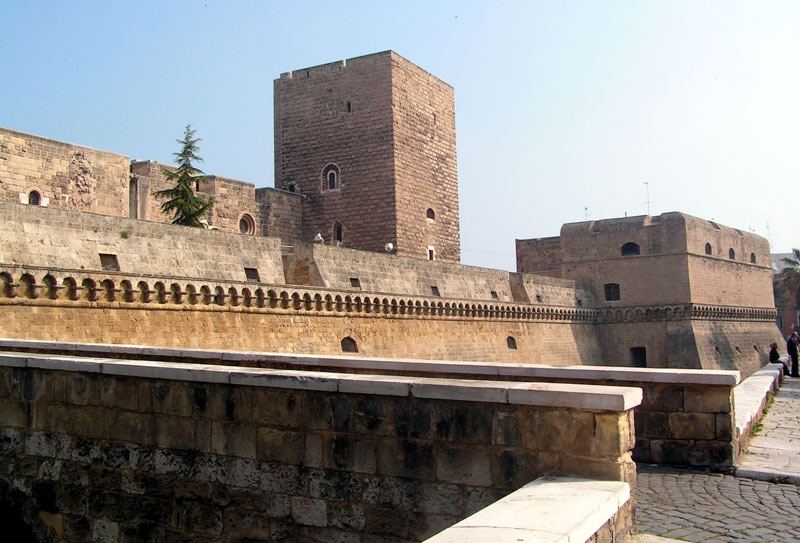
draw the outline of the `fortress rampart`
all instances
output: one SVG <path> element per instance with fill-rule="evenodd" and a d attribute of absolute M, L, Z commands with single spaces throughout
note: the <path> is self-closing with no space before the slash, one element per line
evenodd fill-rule
<path fill-rule="evenodd" d="M 406 543 L 423 540 L 541 475 L 566 475 L 634 483 L 632 410 L 641 400 L 641 391 L 632 388 L 495 382 L 317 373 L 123 360 L 81 359 L 34 355 L 5 354 L 0 357 L 0 458 L 6 468 L 0 476 L 0 504 L 17 509 L 40 540 L 73 541 L 102 536 L 114 539 L 174 541 L 205 538 L 307 541 L 320 536 L 341 540 L 372 538 Z M 632 522 L 632 502 L 620 512 L 618 538 L 629 535 Z"/>

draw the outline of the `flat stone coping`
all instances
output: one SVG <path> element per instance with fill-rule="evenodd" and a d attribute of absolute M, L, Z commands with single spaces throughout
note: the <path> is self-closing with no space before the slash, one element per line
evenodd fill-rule
<path fill-rule="evenodd" d="M 26 349 L 57 349 L 63 351 L 75 351 L 103 353 L 115 353 L 132 356 L 141 355 L 160 357 L 203 359 L 228 361 L 271 362 L 307 366 L 337 367 L 344 369 L 429 372 L 453 375 L 474 375 L 536 379 L 591 380 L 616 381 L 623 383 L 681 384 L 735 387 L 741 380 L 741 372 L 733 370 L 674 369 L 664 368 L 639 368 L 608 366 L 554 366 L 538 364 L 500 363 L 367 357 L 357 357 L 338 355 L 316 355 L 174 348 L 147 346 L 81 343 L 7 339 L 0 338 L 0 347 Z"/>
<path fill-rule="evenodd" d="M 735 422 L 737 438 L 749 429 L 754 420 L 759 420 L 769 392 L 778 388 L 783 368 L 783 363 L 768 364 L 754 373 L 734 388 Z"/>
<path fill-rule="evenodd" d="M 583 410 L 626 411 L 638 406 L 642 399 L 642 389 L 630 387 L 574 384 L 494 381 L 337 373 L 328 372 L 253 368 L 192 363 L 146 361 L 6 352 L 0 352 L 0 366 L 20 367 L 158 379 L 332 392 L 438 399 L 568 408 Z"/>
<path fill-rule="evenodd" d="M 544 477 L 536 480 L 428 539 L 423 543 L 515 543 L 519 542 L 546 543 L 582 543 L 588 540 L 604 525 L 609 521 L 630 498 L 630 488 L 627 483 L 571 478 Z"/>

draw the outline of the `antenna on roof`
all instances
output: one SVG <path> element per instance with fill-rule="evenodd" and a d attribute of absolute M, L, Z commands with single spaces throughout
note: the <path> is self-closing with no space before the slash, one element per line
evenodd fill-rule
<path fill-rule="evenodd" d="M 585 206 L 584 209 L 584 219 L 587 220 L 588 220 L 589 217 L 588 206 Z"/>
<path fill-rule="evenodd" d="M 649 195 L 649 182 L 643 182 L 646 187 L 646 202 L 647 215 L 650 215 L 650 204 L 655 202 L 651 202 Z"/>

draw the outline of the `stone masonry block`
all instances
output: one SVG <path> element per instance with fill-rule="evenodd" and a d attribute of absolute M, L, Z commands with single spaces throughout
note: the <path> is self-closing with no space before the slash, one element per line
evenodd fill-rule
<path fill-rule="evenodd" d="M 325 447 L 324 465 L 327 468 L 374 474 L 377 466 L 376 449 L 376 442 L 356 439 L 349 436 L 339 435 L 326 440 Z"/>
<path fill-rule="evenodd" d="M 155 415 L 155 442 L 158 447 L 166 448 L 185 449 L 194 449 L 196 444 L 195 422 L 192 418 L 160 415 Z"/>
<path fill-rule="evenodd" d="M 149 414 L 125 411 L 115 410 L 106 413 L 107 434 L 111 438 L 146 445 L 153 445 L 155 436 L 154 431 L 155 421 L 153 415 Z"/>
<path fill-rule="evenodd" d="M 495 467 L 494 471 L 495 477 L 494 486 L 507 489 L 516 489 L 538 477 L 557 473 L 560 471 L 561 461 L 560 455 L 556 453 L 532 452 L 526 451 L 504 450 L 495 456 L 494 461 Z"/>
<path fill-rule="evenodd" d="M 303 464 L 307 467 L 312 468 L 321 468 L 323 465 L 323 439 L 321 435 L 313 434 L 307 434 L 305 440 L 305 452 L 303 460 Z"/>
<path fill-rule="evenodd" d="M 305 411 L 305 396 L 301 393 L 290 391 L 265 391 L 255 390 L 253 397 L 253 420 L 258 423 L 288 427 L 299 428 L 302 424 Z"/>
<path fill-rule="evenodd" d="M 229 538 L 233 537 L 254 541 L 269 541 L 271 538 L 270 519 L 262 513 L 239 509 L 226 508 L 223 518 L 224 532 Z"/>
<path fill-rule="evenodd" d="M 470 404 L 466 402 L 443 402 L 437 404 L 434 411 L 434 417 L 435 439 L 463 443 L 490 444 L 492 439 L 494 418 L 494 410 L 485 405 L 477 404 Z"/>
<path fill-rule="evenodd" d="M 285 431 L 262 427 L 258 427 L 257 434 L 256 455 L 259 460 L 272 461 L 276 461 L 289 464 L 298 464 L 302 462 L 304 455 L 305 436 L 299 432 Z"/>
<path fill-rule="evenodd" d="M 362 476 L 361 475 L 344 471 L 328 470 L 313 470 L 308 473 L 309 487 L 309 496 L 322 499 L 329 501 L 340 501 L 355 502 L 360 501 L 364 488 Z"/>
<path fill-rule="evenodd" d="M 131 411 L 135 411 L 139 410 L 139 384 L 136 379 L 116 378 L 111 379 L 106 379 L 102 382 L 101 393 L 101 401 L 104 406 L 113 407 L 117 407 Z"/>
<path fill-rule="evenodd" d="M 592 445 L 591 452 L 596 455 L 603 456 L 616 456 L 632 449 L 635 441 L 632 415 L 632 411 L 623 413 L 599 413 L 595 414 L 595 439 Z"/>
<path fill-rule="evenodd" d="M 292 495 L 305 495 L 308 487 L 308 474 L 304 469 L 298 466 L 273 463 L 263 463 L 260 467 L 260 486 L 262 489 L 272 493 L 280 493 Z"/>
<path fill-rule="evenodd" d="M 69 407 L 69 417 L 70 433 L 77 436 L 84 437 L 105 438 L 106 434 L 104 420 L 104 409 L 99 407 L 79 406 Z"/>
<path fill-rule="evenodd" d="M 327 505 L 325 501 L 311 498 L 293 497 L 291 501 L 292 518 L 299 524 L 303 525 L 312 526 L 324 527 L 328 525 Z"/>
<path fill-rule="evenodd" d="M 169 415 L 188 417 L 192 415 L 193 405 L 193 400 L 191 396 L 191 387 L 171 381 L 165 381 L 154 384 L 153 389 L 152 407 L 154 412 Z"/>
<path fill-rule="evenodd" d="M 522 435 L 521 420 L 517 411 L 508 412 L 499 410 L 497 412 L 497 422 L 495 430 L 496 434 L 494 441 L 496 444 L 508 446 L 520 446 L 522 443 Z"/>
<path fill-rule="evenodd" d="M 245 424 L 221 422 L 214 422 L 212 425 L 212 451 L 217 454 L 224 455 L 230 455 L 253 459 L 256 458 L 256 449 L 257 427 L 250 424 Z"/>
<path fill-rule="evenodd" d="M 711 413 L 669 413 L 668 420 L 669 437 L 676 439 L 690 439 L 713 440 L 716 434 L 715 414 Z"/>
<path fill-rule="evenodd" d="M 667 436 L 668 426 L 668 416 L 666 413 L 654 412 L 648 412 L 640 411 L 635 413 L 635 431 L 637 440 L 643 438 L 662 438 Z"/>
<path fill-rule="evenodd" d="M 594 413 L 581 411 L 567 410 L 530 409 L 528 413 L 529 421 L 528 430 L 523 437 L 526 448 L 534 450 L 540 450 L 582 453 L 584 454 L 591 449 L 595 431 L 595 422 Z"/>
<path fill-rule="evenodd" d="M 684 412 L 709 413 L 730 413 L 732 410 L 732 387 L 684 387 Z"/>
<path fill-rule="evenodd" d="M 26 404 L 20 401 L 8 400 L 0 400 L 0 425 L 4 426 L 21 427 L 26 427 L 28 419 L 27 414 Z"/>
<path fill-rule="evenodd" d="M 69 425 L 69 410 L 67 406 L 58 404 L 37 403 L 34 408 L 34 427 L 38 430 L 52 431 L 54 432 L 67 433 Z"/>
<path fill-rule="evenodd" d="M 404 507 L 414 512 L 436 514 L 462 515 L 464 506 L 464 497 L 462 493 L 462 487 L 453 484 L 410 482 L 405 487 L 403 499 Z"/>
<path fill-rule="evenodd" d="M 434 479 L 435 462 L 432 443 L 418 442 L 405 440 L 385 439 L 379 442 L 378 451 L 378 472 L 384 475 L 422 479 Z"/>
<path fill-rule="evenodd" d="M 355 505 L 335 503 L 329 504 L 329 524 L 342 529 L 352 531 L 359 532 L 364 529 L 366 522 L 366 517 L 363 508 Z"/>
<path fill-rule="evenodd" d="M 486 450 L 464 449 L 441 446 L 436 457 L 437 468 L 436 472 L 437 480 L 473 486 L 490 486 L 492 482 L 492 460 L 490 451 Z"/>
<path fill-rule="evenodd" d="M 683 388 L 674 386 L 664 385 L 658 385 L 654 386 L 642 386 L 643 394 L 642 404 L 638 408 L 639 412 L 647 411 L 668 412 L 678 412 L 683 410 L 684 403 L 683 392 Z"/>
<path fill-rule="evenodd" d="M 715 415 L 715 425 L 716 439 L 722 441 L 731 441 L 733 438 L 733 431 L 734 421 L 731 413 L 719 413 Z"/>

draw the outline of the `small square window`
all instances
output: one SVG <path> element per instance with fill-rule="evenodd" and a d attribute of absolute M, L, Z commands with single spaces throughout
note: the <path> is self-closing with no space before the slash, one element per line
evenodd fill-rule
<path fill-rule="evenodd" d="M 439 291 L 438 286 L 431 286 L 431 292 L 433 296 L 440 296 L 440 292 Z"/>
<path fill-rule="evenodd" d="M 99 254 L 101 266 L 103 270 L 110 271 L 120 271 L 118 262 L 117 255 L 111 254 L 103 254 Z"/>
<path fill-rule="evenodd" d="M 647 367 L 646 347 L 631 347 L 630 350 L 631 362 L 633 366 L 638 367 Z"/>
<path fill-rule="evenodd" d="M 604 284 L 604 293 L 606 301 L 620 301 L 620 285 L 615 283 Z"/>
<path fill-rule="evenodd" d="M 499 297 L 497 292 L 496 291 L 492 291 L 490 292 L 492 299 L 497 300 L 499 300 Z"/>
<path fill-rule="evenodd" d="M 361 287 L 360 281 L 359 278 L 350 277 L 350 284 L 352 288 L 356 288 L 360 289 Z"/>
<path fill-rule="evenodd" d="M 247 281 L 260 282 L 260 277 L 257 268 L 244 268 Z"/>

